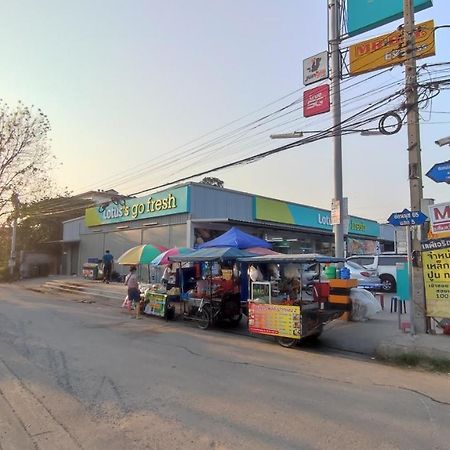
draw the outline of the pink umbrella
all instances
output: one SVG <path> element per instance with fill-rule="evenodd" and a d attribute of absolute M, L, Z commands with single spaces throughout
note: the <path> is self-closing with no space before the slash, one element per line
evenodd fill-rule
<path fill-rule="evenodd" d="M 170 249 L 169 249 L 158 255 L 152 260 L 151 264 L 154 265 L 165 265 L 170 264 L 169 257 L 172 256 L 184 255 L 189 253 L 193 251 L 193 249 L 185 247 L 175 247 Z"/>
<path fill-rule="evenodd" d="M 245 249 L 245 251 L 259 255 L 278 255 L 281 253 L 272 250 L 268 248 L 258 247 L 253 247 Z"/>

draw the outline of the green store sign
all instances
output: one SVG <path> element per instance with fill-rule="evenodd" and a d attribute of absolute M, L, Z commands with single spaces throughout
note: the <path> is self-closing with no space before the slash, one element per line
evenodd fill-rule
<path fill-rule="evenodd" d="M 184 213 L 189 211 L 189 186 L 177 188 L 170 191 L 166 191 L 139 198 L 127 199 L 123 205 L 117 205 L 112 203 L 103 210 L 98 207 L 93 207 L 86 209 L 85 222 L 88 227 L 146 219 L 174 214 Z"/>
<path fill-rule="evenodd" d="M 328 210 L 285 202 L 278 200 L 255 196 L 254 199 L 254 219 L 301 226 L 326 231 L 332 231 L 333 227 L 331 223 L 331 212 Z M 365 236 L 378 237 L 380 232 L 379 224 L 375 221 L 350 216 L 348 230 L 348 234 Z"/>

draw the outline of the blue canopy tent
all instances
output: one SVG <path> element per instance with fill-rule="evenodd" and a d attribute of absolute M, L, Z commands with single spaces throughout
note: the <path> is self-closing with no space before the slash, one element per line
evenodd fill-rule
<path fill-rule="evenodd" d="M 264 240 L 251 235 L 242 231 L 238 227 L 233 227 L 223 234 L 212 240 L 199 245 L 198 246 L 199 249 L 205 248 L 218 247 L 232 247 L 240 249 L 245 249 L 253 247 L 271 248 L 273 246 L 271 244 Z"/>

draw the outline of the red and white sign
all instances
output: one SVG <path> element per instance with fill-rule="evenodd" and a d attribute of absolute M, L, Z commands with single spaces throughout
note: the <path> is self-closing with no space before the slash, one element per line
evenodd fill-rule
<path fill-rule="evenodd" d="M 450 201 L 445 203 L 429 205 L 429 216 L 431 224 L 432 229 L 430 230 L 435 234 L 446 233 L 450 232 Z"/>
<path fill-rule="evenodd" d="M 328 84 L 324 84 L 308 90 L 305 90 L 303 94 L 303 107 L 304 117 L 308 117 L 331 111 L 330 110 L 330 89 Z"/>

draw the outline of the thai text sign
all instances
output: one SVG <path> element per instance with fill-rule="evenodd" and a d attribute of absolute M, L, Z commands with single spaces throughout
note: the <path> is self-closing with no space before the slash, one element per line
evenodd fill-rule
<path fill-rule="evenodd" d="M 261 304 L 249 302 L 249 331 L 256 334 L 261 334 L 300 339 L 301 335 L 301 312 L 299 306 L 291 306 L 267 304 Z"/>
<path fill-rule="evenodd" d="M 347 26 L 349 36 L 354 36 L 378 27 L 400 18 L 403 16 L 403 0 L 347 0 L 347 11 L 348 19 Z M 432 6 L 432 0 L 413 0 L 414 8 L 415 12 L 428 8 Z"/>
<path fill-rule="evenodd" d="M 450 202 L 445 203 L 429 205 L 429 216 L 431 224 L 431 232 L 435 234 L 445 234 L 450 232 Z"/>
<path fill-rule="evenodd" d="M 316 115 L 330 111 L 330 89 L 328 84 L 324 84 L 308 90 L 305 90 L 303 94 L 303 107 L 304 117 L 308 117 Z"/>
<path fill-rule="evenodd" d="M 350 75 L 356 75 L 402 63 L 407 59 L 407 49 L 405 44 L 403 31 L 397 31 L 349 46 L 350 64 Z M 424 58 L 435 54 L 434 25 L 434 21 L 430 20 L 416 25 L 415 31 L 416 43 L 416 52 L 417 58 Z"/>
<path fill-rule="evenodd" d="M 450 318 L 450 239 L 439 239 L 441 240 L 429 241 L 422 243 L 422 250 L 423 274 L 424 278 L 427 316 L 443 318 Z"/>
<path fill-rule="evenodd" d="M 164 317 L 166 312 L 166 304 L 167 296 L 168 295 L 154 292 L 147 292 L 145 298 L 148 302 L 146 306 L 144 311 L 146 314 L 153 315 L 161 317 Z"/>

